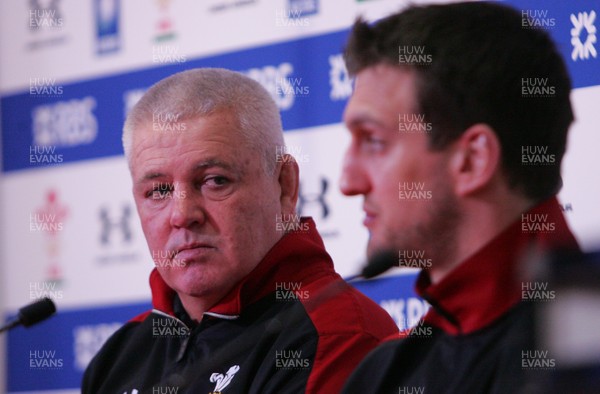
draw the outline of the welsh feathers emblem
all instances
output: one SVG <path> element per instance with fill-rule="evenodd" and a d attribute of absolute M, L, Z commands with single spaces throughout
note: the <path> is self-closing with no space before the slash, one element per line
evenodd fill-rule
<path fill-rule="evenodd" d="M 221 394 L 222 390 L 224 390 L 231 382 L 234 376 L 240 369 L 239 365 L 235 365 L 230 367 L 226 374 L 224 375 L 220 373 L 213 373 L 210 378 L 210 382 L 216 383 L 214 391 L 208 394 Z"/>

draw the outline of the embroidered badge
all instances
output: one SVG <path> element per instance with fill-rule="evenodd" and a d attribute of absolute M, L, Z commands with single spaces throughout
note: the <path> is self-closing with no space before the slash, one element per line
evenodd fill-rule
<path fill-rule="evenodd" d="M 214 391 L 208 394 L 221 394 L 222 390 L 224 390 L 231 382 L 234 376 L 240 369 L 239 365 L 235 365 L 230 367 L 226 374 L 224 375 L 220 373 L 213 373 L 210 378 L 210 383 L 216 383 Z"/>

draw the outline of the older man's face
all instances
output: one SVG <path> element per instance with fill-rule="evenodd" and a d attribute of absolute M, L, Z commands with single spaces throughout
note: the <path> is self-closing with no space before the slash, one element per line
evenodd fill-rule
<path fill-rule="evenodd" d="M 280 237 L 275 227 L 275 216 L 281 213 L 280 189 L 277 177 L 265 175 L 260 153 L 248 147 L 237 132 L 238 124 L 234 116 L 223 110 L 212 115 L 183 123 L 186 127 L 178 126 L 179 131 L 154 131 L 151 123 L 135 133 L 131 157 L 134 196 L 144 233 L 157 268 L 168 285 L 178 292 L 197 297 L 221 298 L 242 278 L 250 272 Z"/>

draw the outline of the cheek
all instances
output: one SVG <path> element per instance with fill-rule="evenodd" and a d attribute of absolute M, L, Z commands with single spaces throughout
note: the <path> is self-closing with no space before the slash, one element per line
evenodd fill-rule
<path fill-rule="evenodd" d="M 272 227 L 275 228 L 275 218 L 277 211 L 274 202 L 268 193 L 264 195 L 249 195 L 237 205 L 235 209 L 230 210 L 233 223 L 237 233 L 243 238 L 251 241 L 258 238 Z"/>
<path fill-rule="evenodd" d="M 407 177 L 398 164 L 394 165 L 383 165 L 371 168 L 370 175 L 373 188 L 378 200 L 379 200 L 384 204 L 389 205 L 385 208 L 391 209 L 396 208 L 398 201 L 398 196 L 399 184 L 405 181 Z"/>
<path fill-rule="evenodd" d="M 277 207 L 277 202 L 273 190 L 263 190 L 265 191 L 245 194 L 231 206 L 226 208 L 223 217 L 228 216 L 228 225 L 232 233 L 232 237 L 236 238 L 233 247 L 237 249 L 240 248 L 239 253 L 246 254 L 252 254 L 255 250 L 259 255 L 266 248 L 271 246 L 270 242 L 275 236 L 276 221 Z"/>
<path fill-rule="evenodd" d="M 162 247 L 166 241 L 164 238 L 165 229 L 169 226 L 169 219 L 166 214 L 167 210 L 166 209 L 154 211 L 143 207 L 142 209 L 138 209 L 138 213 L 143 231 L 148 245 L 152 248 Z"/>
<path fill-rule="evenodd" d="M 423 157 L 417 154 L 404 150 L 396 155 L 378 170 L 380 171 L 375 175 L 381 184 L 382 189 L 386 191 L 388 201 L 397 203 L 400 202 L 399 195 L 399 190 L 414 187 L 415 184 L 427 186 L 430 180 L 427 174 L 427 164 Z"/>

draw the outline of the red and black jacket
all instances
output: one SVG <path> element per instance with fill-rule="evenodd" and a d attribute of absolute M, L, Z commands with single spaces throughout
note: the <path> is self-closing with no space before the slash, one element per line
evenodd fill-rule
<path fill-rule="evenodd" d="M 168 287 L 155 269 L 150 276 L 154 309 L 135 318 L 126 324 L 111 337 L 95 357 L 85 372 L 82 389 L 83 393 L 151 393 L 155 392 L 206 393 L 219 392 L 228 393 L 338 393 L 351 372 L 365 355 L 385 338 L 397 331 L 397 327 L 388 314 L 376 304 L 344 282 L 335 271 L 312 219 L 302 220 L 310 225 L 308 232 L 288 233 L 276 244 L 253 271 L 216 305 L 207 311 L 199 325 L 191 322 L 174 291 Z"/>
<path fill-rule="evenodd" d="M 533 300 L 523 300 L 523 262 L 530 251 L 579 250 L 577 243 L 566 223 L 557 200 L 553 197 L 523 215 L 537 215 L 522 217 L 480 250 L 463 262 L 438 283 L 432 284 L 426 271 L 420 272 L 416 284 L 417 293 L 429 302 L 432 307 L 416 327 L 385 343 L 369 354 L 352 375 L 342 391 L 347 394 L 362 393 L 428 393 L 492 393 L 496 394 L 532 392 L 529 385 L 537 379 L 535 368 L 528 368 L 528 352 L 535 352 Z M 529 217 L 539 219 L 538 223 L 530 223 Z M 543 367 L 545 360 L 533 360 Z"/>

